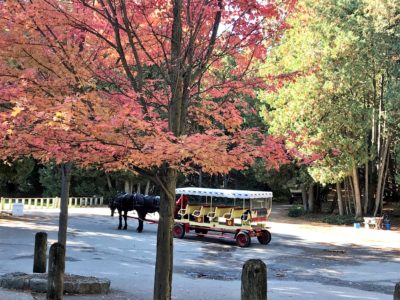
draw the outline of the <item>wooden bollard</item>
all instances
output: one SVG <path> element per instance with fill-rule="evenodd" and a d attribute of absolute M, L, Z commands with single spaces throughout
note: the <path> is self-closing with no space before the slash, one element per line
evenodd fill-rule
<path fill-rule="evenodd" d="M 33 268 L 33 272 L 36 273 L 45 273 L 46 271 L 46 267 L 47 261 L 46 257 L 47 249 L 47 233 L 45 232 L 37 232 L 35 236 L 34 258 Z"/>
<path fill-rule="evenodd" d="M 396 284 L 394 294 L 393 300 L 400 300 L 400 282 Z"/>
<path fill-rule="evenodd" d="M 251 259 L 246 261 L 243 267 L 241 281 L 241 300 L 267 300 L 267 271 L 266 266 L 262 260 L 256 259 Z"/>
<path fill-rule="evenodd" d="M 51 300 L 63 300 L 64 281 L 65 261 L 65 247 L 60 243 L 55 243 L 50 247 L 49 256 L 48 277 L 47 288 L 47 292 L 46 299 Z"/>

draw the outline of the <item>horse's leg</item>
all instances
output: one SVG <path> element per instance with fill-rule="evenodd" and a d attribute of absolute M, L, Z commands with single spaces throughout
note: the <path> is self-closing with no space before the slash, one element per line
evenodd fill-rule
<path fill-rule="evenodd" d="M 147 211 L 141 210 L 137 210 L 138 216 L 138 225 L 137 232 L 141 233 L 143 230 L 143 221 L 145 218 L 147 213 L 145 212 Z"/>
<path fill-rule="evenodd" d="M 118 210 L 119 218 L 119 224 L 118 228 L 119 230 L 122 229 L 122 212 L 119 208 Z"/>
<path fill-rule="evenodd" d="M 123 230 L 127 230 L 127 215 L 128 211 L 126 209 L 124 212 L 124 218 L 125 224 Z"/>

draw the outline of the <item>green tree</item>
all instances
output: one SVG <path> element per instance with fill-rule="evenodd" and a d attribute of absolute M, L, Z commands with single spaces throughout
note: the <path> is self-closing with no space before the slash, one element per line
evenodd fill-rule
<path fill-rule="evenodd" d="M 36 194 L 40 193 L 40 188 L 37 179 L 37 169 L 35 160 L 31 158 L 26 158 L 17 160 L 10 164 L 4 162 L 0 163 L 0 187 L 1 195 L 12 196 L 20 196 Z"/>
<path fill-rule="evenodd" d="M 46 197 L 59 197 L 61 193 L 61 176 L 59 168 L 56 164 L 52 163 L 49 163 L 40 169 L 39 172 L 40 175 L 39 180 L 41 184 L 43 187 L 43 196 Z"/>
<path fill-rule="evenodd" d="M 265 74 L 283 73 L 292 75 L 282 89 L 275 93 L 262 94 L 261 99 L 267 103 L 270 110 L 264 109 L 264 116 L 271 126 L 271 132 L 286 135 L 289 144 L 295 151 L 314 153 L 314 162 L 308 167 L 308 171 L 315 181 L 325 184 L 330 183 L 339 183 L 347 177 L 351 178 L 355 202 L 355 216 L 362 216 L 362 207 L 359 177 L 359 168 L 365 166 L 364 175 L 364 212 L 367 212 L 370 191 L 368 183 L 375 178 L 375 214 L 382 204 L 382 194 L 389 155 L 389 150 L 393 145 L 393 136 L 397 129 L 390 124 L 398 124 L 398 77 L 395 70 L 398 69 L 399 57 L 398 25 L 395 21 L 399 1 L 341 1 L 326 0 L 322 1 L 300 1 L 297 13 L 291 19 L 291 28 L 272 52 L 271 58 L 267 60 L 263 70 Z M 368 169 L 376 172 L 378 176 L 368 176 Z"/>

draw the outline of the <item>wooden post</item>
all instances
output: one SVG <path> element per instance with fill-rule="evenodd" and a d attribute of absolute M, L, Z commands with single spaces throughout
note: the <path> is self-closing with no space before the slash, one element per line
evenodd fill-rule
<path fill-rule="evenodd" d="M 65 248 L 62 244 L 57 242 L 50 247 L 49 256 L 48 276 L 47 289 L 46 299 L 51 300 L 63 300 L 64 281 L 65 261 L 64 259 L 65 253 Z"/>
<path fill-rule="evenodd" d="M 400 282 L 396 284 L 394 294 L 393 300 L 400 300 Z"/>
<path fill-rule="evenodd" d="M 266 266 L 262 260 L 256 259 L 251 259 L 246 261 L 243 267 L 241 281 L 241 300 L 267 300 L 267 271 Z"/>
<path fill-rule="evenodd" d="M 46 265 L 47 261 L 46 257 L 47 249 L 47 233 L 45 232 L 37 232 L 35 236 L 34 258 L 33 268 L 33 272 L 36 273 L 45 273 L 46 271 Z"/>

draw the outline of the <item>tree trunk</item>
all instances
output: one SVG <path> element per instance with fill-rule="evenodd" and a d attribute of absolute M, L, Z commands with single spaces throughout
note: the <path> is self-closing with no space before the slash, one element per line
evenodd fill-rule
<path fill-rule="evenodd" d="M 378 177 L 375 202 L 374 217 L 378 214 L 379 210 L 381 207 L 382 197 L 381 197 L 384 186 L 385 185 L 384 178 L 386 168 L 385 167 L 387 164 L 388 155 L 391 139 L 389 136 L 386 140 L 382 149 L 382 156 L 379 160 L 379 164 Z"/>
<path fill-rule="evenodd" d="M 382 213 L 383 209 L 383 203 L 385 187 L 387 182 L 388 169 L 389 165 L 389 157 L 388 155 L 387 160 L 385 167 L 384 176 L 382 184 L 381 195 L 380 194 L 381 199 L 380 204 L 380 210 Z"/>
<path fill-rule="evenodd" d="M 321 185 L 317 183 L 314 188 L 314 204 L 313 208 L 314 208 L 313 212 L 321 212 L 322 208 L 322 202 L 326 200 L 326 195 L 325 191 L 321 188 Z"/>
<path fill-rule="evenodd" d="M 124 191 L 125 193 L 129 193 L 131 192 L 130 189 L 130 181 L 127 179 L 125 179 L 124 182 Z"/>
<path fill-rule="evenodd" d="M 346 215 L 350 215 L 351 213 L 349 208 L 350 204 L 349 205 L 350 201 L 348 185 L 348 180 L 347 176 L 344 180 L 343 185 L 344 183 L 344 191 L 345 193 L 344 197 L 345 201 L 344 203 L 346 212 Z"/>
<path fill-rule="evenodd" d="M 311 184 L 308 190 L 308 208 L 310 213 L 314 212 L 315 193 L 314 189 L 315 187 L 315 183 L 311 183 Z"/>
<path fill-rule="evenodd" d="M 386 161 L 388 154 L 390 142 L 390 137 L 384 138 L 386 124 L 385 123 L 385 119 L 383 116 L 385 108 L 384 107 L 384 95 L 385 77 L 383 73 L 381 75 L 380 89 L 379 108 L 379 120 L 378 118 L 379 123 L 378 130 L 379 128 L 378 137 L 378 145 L 377 149 L 378 157 L 378 161 L 377 166 L 378 176 L 376 188 L 375 206 L 373 215 L 376 216 L 381 208 L 382 206 L 382 192 L 384 188 L 384 178 Z"/>
<path fill-rule="evenodd" d="M 349 192 L 349 203 L 351 203 L 350 208 L 350 212 L 352 215 L 352 211 L 351 208 L 354 207 L 355 207 L 355 195 L 353 179 L 352 175 L 351 174 L 348 178 Z"/>
<path fill-rule="evenodd" d="M 380 210 L 382 213 L 383 209 L 383 204 L 385 188 L 387 183 L 387 177 L 389 172 L 389 168 L 390 154 L 388 153 L 387 155 L 386 162 L 384 169 L 384 174 L 382 184 L 381 192 L 380 197 L 381 197 L 380 206 Z M 387 151 L 389 152 L 389 150 Z"/>
<path fill-rule="evenodd" d="M 145 192 L 144 193 L 145 195 L 149 195 L 150 185 L 150 181 L 149 179 L 146 183 Z"/>
<path fill-rule="evenodd" d="M 360 191 L 359 180 L 358 171 L 356 166 L 354 162 L 353 163 L 352 173 L 353 185 L 354 192 L 355 212 L 355 218 L 359 218 L 362 217 L 362 211 L 361 198 Z"/>
<path fill-rule="evenodd" d="M 141 193 L 141 185 L 139 182 L 137 185 L 137 190 L 136 191 L 137 193 Z M 132 188 L 132 190 L 133 190 L 133 189 Z"/>
<path fill-rule="evenodd" d="M 369 198 L 370 200 L 369 193 L 369 162 L 368 160 L 365 164 L 365 178 L 364 185 L 365 183 L 364 192 L 364 207 L 363 212 L 364 210 L 364 215 L 367 215 L 369 206 Z"/>
<path fill-rule="evenodd" d="M 341 187 L 341 183 L 337 182 L 336 184 L 337 194 L 338 207 L 339 211 L 339 215 L 342 216 L 344 215 L 343 204 L 342 194 Z"/>
<path fill-rule="evenodd" d="M 71 176 L 71 172 L 72 166 L 69 162 L 60 166 L 62 179 L 61 194 L 61 202 L 59 220 L 58 242 L 66 247 L 67 232 L 68 218 L 68 208 L 69 196 Z"/>
<path fill-rule="evenodd" d="M 216 174 L 212 176 L 214 178 L 214 182 L 213 187 L 216 188 L 220 188 L 219 181 L 219 176 L 220 175 Z"/>
<path fill-rule="evenodd" d="M 113 189 L 111 178 L 107 172 L 105 172 L 106 179 L 107 181 L 107 185 L 110 192 L 114 190 Z"/>
<path fill-rule="evenodd" d="M 172 279 L 173 267 L 173 241 L 172 230 L 174 223 L 175 197 L 175 191 L 177 179 L 177 171 L 169 168 L 170 167 L 166 167 L 160 183 L 161 187 L 160 213 L 157 235 L 157 247 L 154 288 L 154 300 L 170 300 L 171 298 Z"/>
<path fill-rule="evenodd" d="M 228 188 L 228 174 L 224 174 L 223 177 L 223 188 L 226 189 Z"/>
<path fill-rule="evenodd" d="M 301 192 L 302 196 L 303 208 L 305 212 L 308 212 L 308 208 L 307 193 L 306 189 L 304 185 L 301 185 Z"/>
<path fill-rule="evenodd" d="M 199 175 L 198 186 L 201 187 L 202 187 L 203 177 L 202 179 L 203 175 L 202 170 L 199 171 Z"/>
<path fill-rule="evenodd" d="M 378 174 L 377 170 L 377 166 L 376 159 L 374 159 L 374 160 L 370 162 L 370 170 L 369 175 L 370 173 L 369 188 L 369 195 L 368 214 L 374 213 L 373 212 L 374 208 L 374 204 L 376 200 L 377 180 Z"/>

